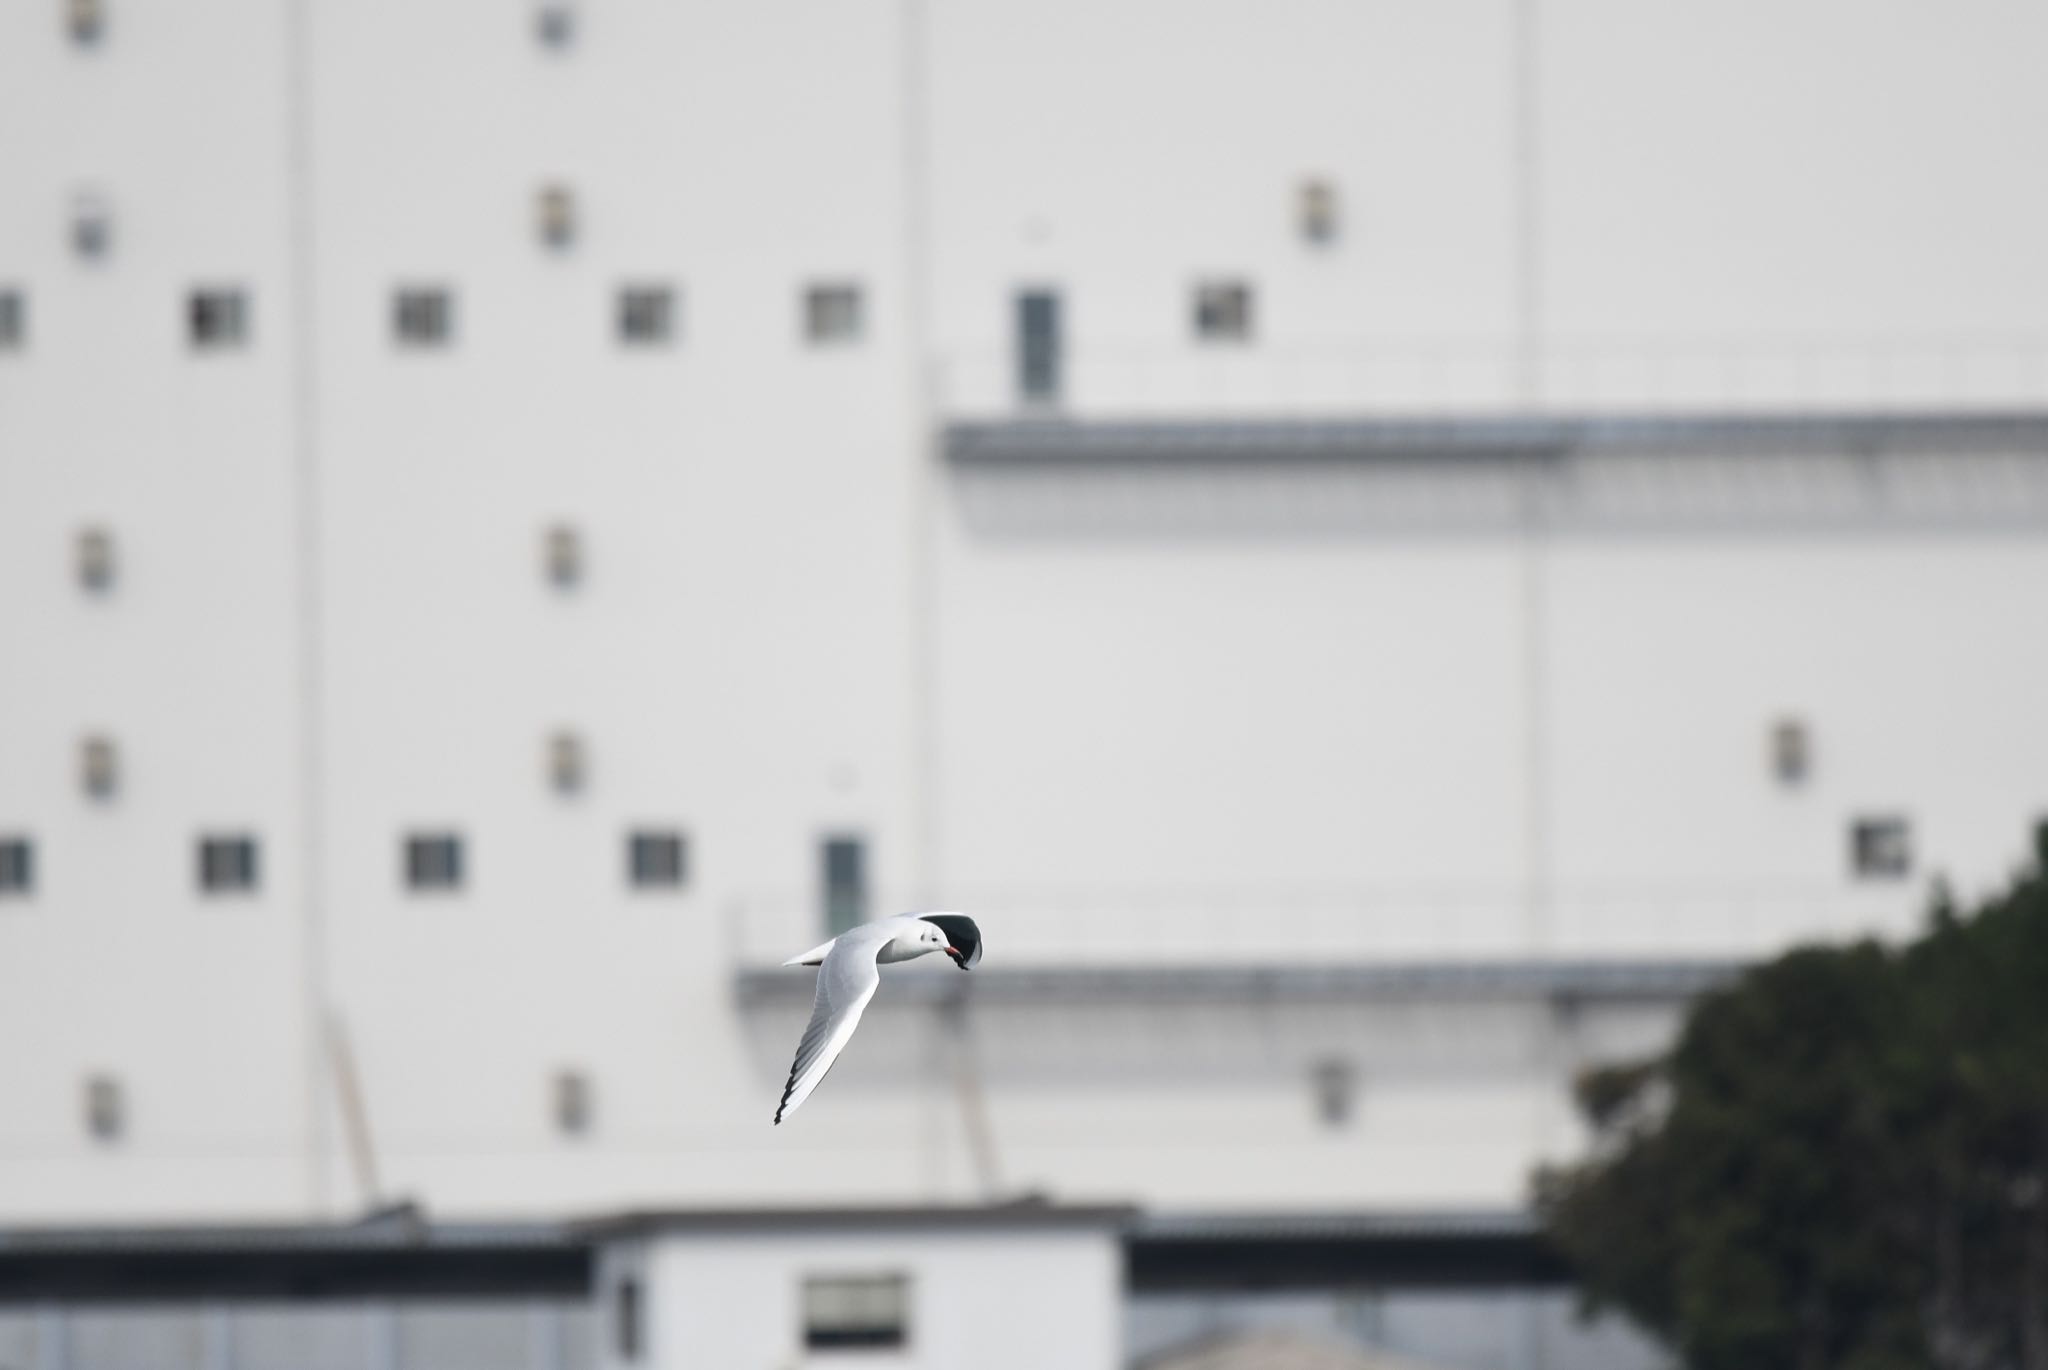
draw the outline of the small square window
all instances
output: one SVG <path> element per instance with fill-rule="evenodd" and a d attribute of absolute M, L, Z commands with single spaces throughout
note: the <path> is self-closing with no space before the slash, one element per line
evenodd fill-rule
<path fill-rule="evenodd" d="M 248 309 L 246 295 L 240 289 L 208 287 L 192 290 L 188 303 L 188 319 L 191 343 L 195 350 L 226 350 L 240 347 L 246 342 L 248 333 Z"/>
<path fill-rule="evenodd" d="M 119 760 L 117 747 L 113 740 L 104 736 L 90 736 L 81 741 L 79 751 L 80 781 L 84 793 L 90 798 L 101 801 L 111 800 L 119 790 Z"/>
<path fill-rule="evenodd" d="M 1313 246 L 1326 246 L 1337 240 L 1339 223 L 1337 194 L 1334 186 L 1328 180 L 1308 179 L 1301 184 L 1298 194 L 1298 225 L 1302 240 Z"/>
<path fill-rule="evenodd" d="M 1912 863 L 1910 827 L 1906 819 L 1898 816 L 1856 818 L 1851 827 L 1851 855 L 1853 872 L 1857 877 L 1867 879 L 1898 879 L 1910 874 Z"/>
<path fill-rule="evenodd" d="M 674 333 L 675 291 L 667 285 L 629 285 L 619 289 L 617 326 L 620 342 L 631 346 L 658 347 L 670 343 Z"/>
<path fill-rule="evenodd" d="M 20 836 L 0 837 L 0 897 L 26 898 L 34 892 L 34 848 L 29 838 Z"/>
<path fill-rule="evenodd" d="M 675 830 L 634 830 L 628 837 L 628 859 L 630 883 L 637 888 L 669 888 L 681 886 L 686 880 L 686 845 L 683 835 Z"/>
<path fill-rule="evenodd" d="M 541 188 L 535 196 L 535 218 L 537 235 L 544 246 L 557 250 L 566 249 L 574 243 L 577 232 L 576 200 L 572 192 L 566 185 L 552 184 Z"/>
<path fill-rule="evenodd" d="M 71 242 L 74 253 L 83 260 L 94 261 L 108 257 L 112 247 L 113 213 L 110 202 L 105 195 L 95 190 L 83 190 L 73 197 L 71 224 Z"/>
<path fill-rule="evenodd" d="M 588 779 L 588 751 L 579 735 L 563 730 L 551 736 L 546 745 L 546 772 L 550 787 L 559 795 L 571 795 L 581 791 Z"/>
<path fill-rule="evenodd" d="M 450 833 L 416 833 L 407 836 L 404 843 L 406 885 L 415 890 L 460 890 L 464 876 L 463 843 L 460 836 Z"/>
<path fill-rule="evenodd" d="M 96 1074 L 87 1077 L 83 1083 L 83 1113 L 86 1132 L 94 1140 L 105 1143 L 117 1141 L 125 1133 L 127 1121 L 124 1092 L 119 1081 L 110 1075 Z"/>
<path fill-rule="evenodd" d="M 93 46 L 102 40 L 105 29 L 105 7 L 102 0 L 66 0 L 64 7 L 67 30 L 73 42 L 81 46 Z"/>
<path fill-rule="evenodd" d="M 551 1081 L 552 1113 L 557 1131 L 566 1136 L 584 1136 L 591 1130 L 594 1114 L 593 1090 L 589 1076 L 581 1070 L 564 1069 L 556 1072 Z"/>
<path fill-rule="evenodd" d="M 822 283 L 808 286 L 804 295 L 804 330 L 808 340 L 817 345 L 846 345 L 859 341 L 864 331 L 863 295 L 858 285 L 846 283 Z"/>
<path fill-rule="evenodd" d="M 27 339 L 27 300 L 22 290 L 14 287 L 0 287 L 0 351 L 18 351 L 25 347 Z"/>
<path fill-rule="evenodd" d="M 452 294 L 447 288 L 435 286 L 404 286 L 394 293 L 393 314 L 394 335 L 400 345 L 410 348 L 436 348 L 446 346 L 452 338 L 454 322 Z"/>
<path fill-rule="evenodd" d="M 1808 730 L 1804 722 L 1796 718 L 1783 718 L 1774 723 L 1770 731 L 1770 764 L 1773 775 L 1781 785 L 1798 786 L 1807 778 L 1811 763 L 1811 748 Z"/>
<path fill-rule="evenodd" d="M 809 1276 L 803 1283 L 804 1342 L 807 1350 L 903 1348 L 909 1341 L 909 1277 L 900 1274 Z"/>
<path fill-rule="evenodd" d="M 1198 283 L 1194 293 L 1193 322 L 1195 335 L 1200 341 L 1238 343 L 1249 342 L 1253 329 L 1253 299 L 1251 285 L 1239 280 L 1217 280 Z"/>
<path fill-rule="evenodd" d="M 90 593 L 101 594 L 111 590 L 116 574 L 116 560 L 113 536 L 107 528 L 94 526 L 81 529 L 75 539 L 75 568 L 79 586 Z"/>
<path fill-rule="evenodd" d="M 200 888 L 207 893 L 244 892 L 255 891 L 258 883 L 258 850 L 256 841 L 252 836 L 236 835 L 209 835 L 201 838 L 198 847 L 198 876 Z"/>

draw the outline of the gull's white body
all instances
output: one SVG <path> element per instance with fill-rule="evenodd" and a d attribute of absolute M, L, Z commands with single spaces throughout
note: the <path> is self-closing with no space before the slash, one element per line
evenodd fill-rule
<path fill-rule="evenodd" d="M 785 965 L 819 966 L 813 1012 L 797 1050 L 790 1076 L 775 1116 L 776 1123 L 801 1106 L 827 1074 L 853 1034 L 880 981 L 879 964 L 911 960 L 935 951 L 949 951 L 964 970 L 980 958 L 979 935 L 964 954 L 950 944 L 948 931 L 927 918 L 940 918 L 972 928 L 972 922 L 951 914 L 905 914 L 858 925 L 830 941 L 786 961 Z"/>

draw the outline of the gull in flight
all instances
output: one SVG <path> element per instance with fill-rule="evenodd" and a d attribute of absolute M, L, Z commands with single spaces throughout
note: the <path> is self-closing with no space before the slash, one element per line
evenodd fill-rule
<path fill-rule="evenodd" d="M 979 962 L 982 939 L 974 920 L 961 914 L 940 912 L 900 915 L 862 924 L 782 964 L 819 967 L 813 1013 L 798 1047 L 788 1081 L 773 1120 L 777 1124 L 803 1104 L 827 1074 L 856 1029 L 862 1013 L 880 984 L 880 964 L 911 960 L 935 951 L 943 951 L 964 971 Z"/>

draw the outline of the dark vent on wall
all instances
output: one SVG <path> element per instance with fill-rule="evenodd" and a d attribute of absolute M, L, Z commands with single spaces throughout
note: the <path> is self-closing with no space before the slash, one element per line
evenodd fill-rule
<path fill-rule="evenodd" d="M 120 785 L 119 753 L 115 741 L 103 735 L 92 735 L 81 740 L 79 748 L 80 784 L 86 796 L 97 801 L 109 801 L 117 795 Z"/>
<path fill-rule="evenodd" d="M 576 198 L 567 185 L 549 184 L 538 190 L 535 200 L 536 235 L 544 246 L 557 251 L 565 250 L 575 243 L 578 226 Z"/>
<path fill-rule="evenodd" d="M 104 194 L 95 190 L 83 190 L 74 195 L 70 226 L 70 239 L 73 251 L 80 258 L 89 262 L 102 260 L 111 254 L 113 243 L 113 212 L 111 204 Z"/>
<path fill-rule="evenodd" d="M 114 537 L 109 529 L 99 526 L 89 526 L 78 531 L 75 541 L 75 568 L 79 587 L 90 593 L 103 594 L 111 590 L 116 580 L 116 559 Z"/>

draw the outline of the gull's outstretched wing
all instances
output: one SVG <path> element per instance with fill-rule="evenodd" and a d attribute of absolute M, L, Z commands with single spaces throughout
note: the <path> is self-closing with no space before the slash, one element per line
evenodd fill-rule
<path fill-rule="evenodd" d="M 827 1074 L 852 1035 L 880 980 L 877 958 L 893 930 L 868 933 L 873 924 L 836 938 L 819 967 L 813 1013 L 798 1047 L 788 1081 L 773 1120 L 778 1124 L 805 1101 Z"/>

